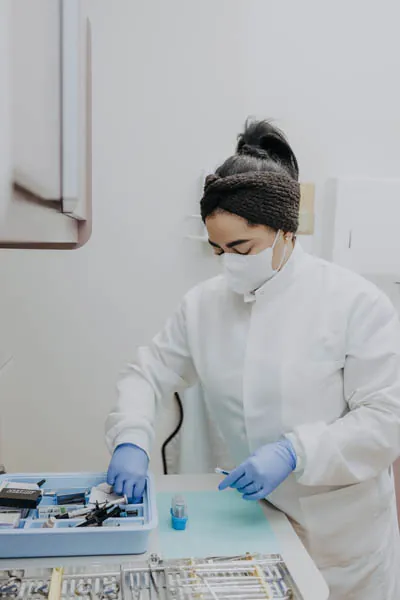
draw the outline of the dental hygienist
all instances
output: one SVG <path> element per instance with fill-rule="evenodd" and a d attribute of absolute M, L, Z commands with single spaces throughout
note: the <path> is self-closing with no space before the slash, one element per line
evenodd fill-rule
<path fill-rule="evenodd" d="M 250 123 L 239 139 L 236 154 L 227 159 L 206 182 L 200 210 L 215 254 L 222 256 L 224 274 L 195 287 L 186 295 L 176 313 L 147 348 L 141 348 L 126 377 L 119 384 L 119 401 L 107 422 L 107 443 L 113 454 L 107 477 L 117 492 L 140 498 L 143 491 L 159 402 L 171 393 L 200 380 L 212 414 L 237 467 L 219 486 L 237 488 L 246 500 L 267 499 L 288 516 L 330 586 L 332 600 L 400 600 L 400 564 L 399 539 L 391 465 L 400 453 L 400 329 L 397 314 L 386 296 L 358 275 L 304 253 L 295 237 L 298 226 L 300 193 L 297 161 L 284 135 L 265 121 Z"/>

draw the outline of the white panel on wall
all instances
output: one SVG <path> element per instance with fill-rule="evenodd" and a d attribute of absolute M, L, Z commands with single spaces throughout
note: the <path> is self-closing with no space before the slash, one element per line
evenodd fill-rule
<path fill-rule="evenodd" d="M 386 276 L 395 280 L 400 279 L 400 237 L 399 232 L 400 196 L 400 180 L 394 179 L 349 179 L 336 179 L 335 190 L 335 212 L 333 225 L 333 248 L 332 257 L 333 261 L 364 275 L 374 275 Z"/>

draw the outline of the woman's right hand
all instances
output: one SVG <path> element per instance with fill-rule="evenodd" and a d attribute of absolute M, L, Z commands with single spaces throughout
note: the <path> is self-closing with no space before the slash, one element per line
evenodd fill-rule
<path fill-rule="evenodd" d="M 140 503 L 142 500 L 146 482 L 146 478 L 148 470 L 149 460 L 148 456 L 143 449 L 133 444 L 122 444 L 115 449 L 112 457 L 107 474 L 107 483 L 113 487 L 114 491 L 117 495 L 126 495 L 129 502 Z"/>

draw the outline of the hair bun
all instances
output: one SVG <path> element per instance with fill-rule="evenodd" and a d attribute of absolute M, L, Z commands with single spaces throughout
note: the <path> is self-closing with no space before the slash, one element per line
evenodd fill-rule
<path fill-rule="evenodd" d="M 247 144 L 243 144 L 237 151 L 238 154 L 251 156 L 262 159 L 266 159 L 270 157 L 269 156 L 268 152 L 260 147 L 254 146 Z"/>
<path fill-rule="evenodd" d="M 281 163 L 286 169 L 289 175 L 297 180 L 299 172 L 297 160 L 285 136 L 281 130 L 275 127 L 270 122 L 265 121 L 247 121 L 244 132 L 239 135 L 236 151 L 238 155 L 247 155 L 262 159 L 269 159 L 275 162 Z"/>

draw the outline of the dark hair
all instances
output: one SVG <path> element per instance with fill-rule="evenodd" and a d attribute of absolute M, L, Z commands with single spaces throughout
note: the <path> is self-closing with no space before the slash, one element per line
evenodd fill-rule
<path fill-rule="evenodd" d="M 214 173 L 206 178 L 203 197 L 200 202 L 200 209 L 203 222 L 216 212 L 228 212 L 246 219 L 248 223 L 267 226 L 273 229 L 296 233 L 299 221 L 300 187 L 298 180 L 299 172 L 297 160 L 283 133 L 266 121 L 247 121 L 244 132 L 238 138 L 236 154 L 227 159 Z"/>
<path fill-rule="evenodd" d="M 243 173 L 264 171 L 288 175 L 298 182 L 299 172 L 297 160 L 283 132 L 267 121 L 252 121 L 248 120 L 245 125 L 244 132 L 238 136 L 238 141 L 236 150 L 236 154 L 230 157 L 216 170 L 216 174 L 222 178 Z"/>

